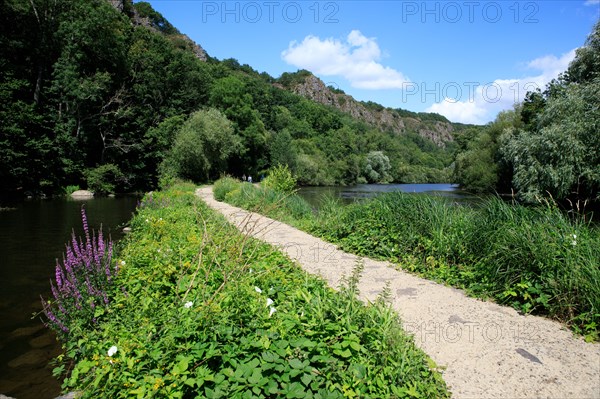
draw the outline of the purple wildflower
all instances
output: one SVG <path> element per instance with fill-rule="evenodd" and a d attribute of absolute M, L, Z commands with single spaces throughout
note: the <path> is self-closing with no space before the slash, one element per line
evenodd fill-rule
<path fill-rule="evenodd" d="M 91 235 L 84 207 L 81 212 L 85 241 L 78 239 L 73 231 L 70 241 L 66 246 L 62 262 L 56 261 L 55 276 L 55 283 L 51 282 L 51 290 L 55 301 L 47 302 L 42 297 L 43 311 L 48 321 L 47 325 L 58 332 L 67 333 L 70 320 L 76 319 L 97 322 L 93 317 L 95 307 L 102 303 L 106 306 L 109 302 L 107 289 L 117 271 L 111 272 L 112 253 L 113 247 L 110 239 L 106 243 L 101 229 L 97 235 L 93 230 Z"/>

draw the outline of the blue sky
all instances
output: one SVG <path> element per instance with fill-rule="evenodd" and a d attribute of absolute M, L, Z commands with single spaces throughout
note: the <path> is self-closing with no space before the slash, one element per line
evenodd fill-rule
<path fill-rule="evenodd" d="M 420 111 L 438 112 L 453 121 L 482 124 L 493 120 L 499 111 L 512 108 L 513 102 L 521 100 L 528 89 L 540 87 L 566 69 L 577 48 L 583 45 L 594 24 L 600 17 L 600 0 L 538 1 L 371 1 L 360 0 L 342 1 L 230 1 L 150 0 L 150 4 L 180 30 L 202 46 L 210 55 L 219 59 L 232 58 L 277 78 L 282 73 L 306 68 L 326 82 L 363 101 L 373 101 L 389 107 Z"/>

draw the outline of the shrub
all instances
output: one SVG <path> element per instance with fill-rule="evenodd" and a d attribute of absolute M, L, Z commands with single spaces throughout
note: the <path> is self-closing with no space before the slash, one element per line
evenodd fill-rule
<path fill-rule="evenodd" d="M 280 165 L 271 169 L 268 175 L 261 184 L 275 191 L 285 194 L 290 194 L 294 192 L 296 188 L 297 183 L 297 179 L 293 176 L 288 166 L 286 165 Z"/>
<path fill-rule="evenodd" d="M 226 194 L 232 191 L 238 187 L 240 183 L 237 179 L 227 176 L 228 177 L 223 177 L 217 181 L 215 183 L 213 187 L 213 192 L 214 196 L 217 201 L 224 201 Z"/>
<path fill-rule="evenodd" d="M 68 185 L 64 190 L 65 194 L 68 196 L 74 192 L 80 190 L 80 189 L 79 185 Z"/>
<path fill-rule="evenodd" d="M 105 164 L 89 170 L 86 173 L 86 178 L 89 191 L 90 190 L 97 194 L 103 194 L 114 193 L 116 189 L 124 183 L 124 176 L 117 166 L 113 164 Z"/>

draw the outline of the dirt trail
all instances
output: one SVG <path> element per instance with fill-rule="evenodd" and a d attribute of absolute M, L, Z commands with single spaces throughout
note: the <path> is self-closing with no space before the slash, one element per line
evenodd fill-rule
<path fill-rule="evenodd" d="M 388 281 L 392 292 L 392 303 L 403 321 L 404 329 L 413 334 L 415 341 L 437 364 L 446 368 L 443 375 L 454 398 L 561 398 L 600 398 L 600 345 L 587 343 L 575 336 L 561 324 L 540 317 L 519 315 L 514 309 L 467 297 L 462 291 L 440 285 L 392 268 L 389 263 L 359 257 L 337 250 L 335 246 L 289 226 L 257 214 L 252 214 L 248 228 L 255 237 L 279 247 L 307 271 L 321 276 L 333 287 L 337 287 L 343 274 L 347 276 L 360 258 L 364 263 L 364 271 L 359 284 L 362 299 L 374 300 Z M 211 187 L 197 189 L 197 194 L 211 207 L 222 213 L 231 222 L 240 228 L 240 223 L 248 222 L 247 211 L 214 200 Z"/>

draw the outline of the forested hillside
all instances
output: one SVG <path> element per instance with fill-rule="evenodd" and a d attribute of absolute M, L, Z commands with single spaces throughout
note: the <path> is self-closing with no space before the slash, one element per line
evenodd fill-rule
<path fill-rule="evenodd" d="M 457 136 L 458 152 L 456 159 L 456 180 L 471 191 L 495 191 L 503 193 L 515 192 L 519 198 L 527 202 L 534 202 L 549 197 L 579 209 L 591 203 L 600 204 L 600 22 L 597 22 L 585 45 L 577 50 L 575 58 L 564 73 L 546 86 L 544 91 L 528 92 L 524 101 L 513 110 L 500 113 L 495 121 L 483 128 L 467 130 Z"/>
<path fill-rule="evenodd" d="M 358 182 L 429 182 L 450 180 L 452 156 L 452 125 L 441 116 L 432 115 L 443 123 L 443 139 L 431 134 L 431 125 L 422 120 L 429 114 L 407 114 L 409 128 L 400 131 L 307 99 L 286 89 L 283 83 L 305 73 L 287 74 L 277 79 L 232 59 L 220 61 L 207 56 L 203 49 L 184 36 L 146 2 L 92 0 L 5 0 L 1 6 L 0 44 L 3 50 L 0 59 L 0 195 L 57 194 L 73 184 L 99 193 L 153 188 L 161 178 L 184 177 L 200 182 L 216 178 L 220 173 L 261 175 L 272 165 L 288 164 L 303 184 L 350 184 Z"/>

